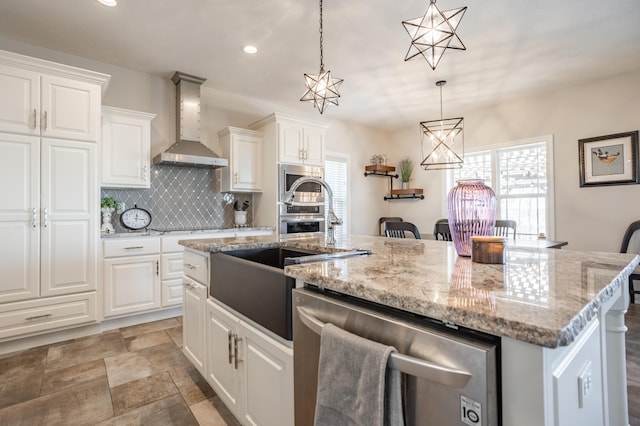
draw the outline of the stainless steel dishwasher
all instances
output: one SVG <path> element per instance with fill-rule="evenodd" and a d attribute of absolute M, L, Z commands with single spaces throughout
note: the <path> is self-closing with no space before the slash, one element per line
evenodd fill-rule
<path fill-rule="evenodd" d="M 436 321 L 326 291 L 320 291 L 312 286 L 293 290 L 293 311 L 295 422 L 296 426 L 313 425 L 315 408 L 320 342 L 320 334 L 325 323 L 330 323 L 362 337 L 395 347 L 399 351 L 390 357 L 389 367 L 402 371 L 403 405 L 406 425 L 448 426 L 455 425 L 491 426 L 500 424 L 499 369 L 499 338 L 459 328 L 454 330 Z"/>

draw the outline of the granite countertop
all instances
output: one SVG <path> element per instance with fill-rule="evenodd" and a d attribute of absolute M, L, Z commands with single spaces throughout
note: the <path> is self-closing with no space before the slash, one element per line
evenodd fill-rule
<path fill-rule="evenodd" d="M 451 242 L 426 240 L 394 239 L 380 237 L 352 236 L 333 247 L 327 247 L 321 238 L 280 240 L 276 236 L 191 240 L 181 240 L 180 244 L 198 250 L 211 252 L 247 248 L 282 246 L 312 249 L 329 252 L 356 248 L 372 250 L 372 255 L 314 263 L 286 266 L 286 275 L 341 293 L 495 335 L 507 337 L 545 347 L 568 346 L 597 313 L 601 305 L 609 300 L 620 287 L 626 288 L 629 275 L 640 262 L 638 255 L 507 246 L 505 266 L 473 263 L 470 258 L 458 257 Z"/>
<path fill-rule="evenodd" d="M 196 236 L 200 234 L 209 234 L 220 233 L 239 232 L 237 233 L 252 231 L 260 231 L 265 230 L 274 231 L 274 227 L 235 227 L 231 228 L 204 229 L 188 230 L 153 230 L 139 231 L 123 232 L 111 234 L 101 234 L 101 237 L 107 239 L 112 238 L 135 237 L 157 236 L 170 235 L 180 235 L 182 234 L 192 236 Z"/>

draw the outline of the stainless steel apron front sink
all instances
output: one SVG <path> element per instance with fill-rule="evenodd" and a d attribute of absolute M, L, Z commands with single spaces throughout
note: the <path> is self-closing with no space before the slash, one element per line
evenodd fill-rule
<path fill-rule="evenodd" d="M 281 247 L 249 249 L 212 253 L 210 256 L 211 266 L 210 295 L 221 302 L 278 335 L 288 340 L 292 340 L 292 290 L 295 286 L 295 280 L 284 275 L 283 269 L 286 264 L 316 262 L 371 253 L 367 251 L 351 251 L 332 253 L 325 253 Z"/>

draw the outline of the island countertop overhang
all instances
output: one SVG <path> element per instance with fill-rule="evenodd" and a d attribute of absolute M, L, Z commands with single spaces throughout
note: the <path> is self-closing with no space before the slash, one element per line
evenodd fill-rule
<path fill-rule="evenodd" d="M 352 236 L 332 247 L 325 246 L 322 238 L 297 238 L 281 239 L 276 236 L 221 238 L 203 240 L 181 240 L 183 246 L 202 251 L 212 252 L 251 248 L 282 246 L 328 252 L 356 249 L 369 249 L 373 255 L 315 263 L 286 266 L 286 275 L 329 290 L 491 334 L 550 348 L 569 345 L 594 317 L 604 304 L 627 286 L 629 274 L 640 264 L 640 257 L 630 254 L 511 247 L 507 249 L 505 265 L 490 265 L 474 263 L 468 258 L 458 257 L 451 243 L 441 241 L 390 239 L 382 237 Z"/>

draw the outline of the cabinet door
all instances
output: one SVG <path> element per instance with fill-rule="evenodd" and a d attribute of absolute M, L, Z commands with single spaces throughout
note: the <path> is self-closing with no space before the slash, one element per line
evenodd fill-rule
<path fill-rule="evenodd" d="M 96 265 L 97 259 L 98 209 L 96 165 L 96 144 L 87 142 L 73 142 L 51 139 L 42 139 L 41 159 L 41 296 L 50 296 L 88 291 L 97 289 L 97 278 Z"/>
<path fill-rule="evenodd" d="M 324 166 L 324 159 L 325 131 L 326 130 L 312 127 L 306 127 L 304 131 L 304 154 L 305 164 L 321 166 Z"/>
<path fill-rule="evenodd" d="M 183 280 L 183 349 L 185 356 L 189 359 L 202 375 L 206 375 L 205 362 L 206 350 L 205 337 L 205 331 L 206 321 L 205 312 L 207 297 L 207 287 L 185 276 Z"/>
<path fill-rule="evenodd" d="M 41 132 L 42 136 L 78 140 L 95 141 L 99 140 L 101 92 L 98 85 L 54 76 L 43 75 L 41 82 L 42 86 L 41 95 Z"/>
<path fill-rule="evenodd" d="M 294 123 L 278 122 L 278 138 L 279 158 L 279 162 L 285 163 L 302 164 L 303 160 L 302 152 L 303 146 L 303 128 L 301 125 Z"/>
<path fill-rule="evenodd" d="M 206 328 L 207 336 L 207 372 L 206 379 L 224 403 L 236 416 L 240 416 L 239 395 L 241 379 L 240 370 L 236 369 L 232 356 L 234 352 L 233 347 L 233 336 L 239 326 L 239 319 L 208 299 L 206 305 L 207 324 Z"/>
<path fill-rule="evenodd" d="M 40 134 L 38 118 L 40 91 L 40 77 L 37 73 L 10 67 L 4 65 L 0 65 L 0 116 L 0 131 L 25 134 Z"/>
<path fill-rule="evenodd" d="M 232 142 L 231 147 L 232 151 L 233 183 L 233 188 L 237 190 L 258 191 L 262 190 L 262 138 L 254 136 L 241 134 L 232 135 Z"/>
<path fill-rule="evenodd" d="M 119 258 L 104 259 L 104 313 L 105 317 L 142 311 L 161 307 L 159 272 L 159 255 L 152 255 L 148 256 L 134 256 Z"/>
<path fill-rule="evenodd" d="M 277 426 L 294 425 L 293 360 L 293 350 L 281 344 L 250 325 L 241 321 L 241 332 L 243 339 L 243 360 L 242 365 L 245 370 L 243 388 L 243 405 L 242 410 L 247 421 L 244 423 L 267 426 Z"/>
<path fill-rule="evenodd" d="M 22 300 L 39 297 L 39 272 L 40 268 L 39 253 L 40 235 L 39 212 L 39 138 L 35 136 L 0 134 L 0 179 L 3 183 L 0 187 L 0 229 L 0 274 L 0 303 Z"/>
<path fill-rule="evenodd" d="M 140 188 L 150 188 L 150 119 L 138 119 L 113 112 L 105 107 L 102 119 L 102 186 L 123 188 L 127 187 Z"/>

